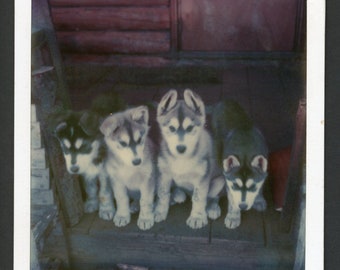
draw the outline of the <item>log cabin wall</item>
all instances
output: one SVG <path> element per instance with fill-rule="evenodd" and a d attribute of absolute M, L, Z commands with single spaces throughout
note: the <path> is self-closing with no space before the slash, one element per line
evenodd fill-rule
<path fill-rule="evenodd" d="M 109 56 L 126 55 L 153 55 L 166 54 L 170 52 L 171 44 L 170 38 L 171 34 L 170 25 L 170 0 L 143 0 L 139 1 L 109 0 L 88 0 L 84 1 L 78 0 L 50 0 L 51 13 L 61 50 L 66 58 L 76 59 L 81 58 L 90 60 L 94 59 L 106 61 L 111 61 Z"/>
<path fill-rule="evenodd" d="M 296 20 L 298 5 L 298 0 L 278 0 L 274 1 L 262 0 L 251 1 L 247 0 L 214 0 L 212 5 L 211 0 L 180 0 L 179 10 L 181 21 L 181 49 L 185 51 L 292 51 L 294 48 L 294 41 Z"/>
<path fill-rule="evenodd" d="M 305 25 L 305 4 L 304 0 L 250 1 L 214 0 L 142 0 L 138 1 L 126 0 L 49 0 L 52 18 L 62 53 L 66 61 L 75 62 L 97 62 L 101 63 L 161 65 L 170 63 L 175 59 L 183 58 L 189 55 L 209 56 L 213 53 L 227 54 L 261 52 L 259 53 L 276 52 L 295 53 L 304 49 Z"/>

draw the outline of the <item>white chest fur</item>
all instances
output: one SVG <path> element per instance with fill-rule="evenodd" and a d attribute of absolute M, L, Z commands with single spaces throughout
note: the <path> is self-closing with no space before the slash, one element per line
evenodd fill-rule
<path fill-rule="evenodd" d="M 128 166 L 118 163 L 114 161 L 107 163 L 106 167 L 111 179 L 113 182 L 113 184 L 122 184 L 130 190 L 136 190 L 140 189 L 141 185 L 150 179 L 152 172 L 152 165 L 150 161 L 144 160 L 142 164 L 137 166 Z"/>
<path fill-rule="evenodd" d="M 196 158 L 185 158 L 181 159 L 175 158 L 170 158 L 164 159 L 159 160 L 160 164 L 160 168 L 163 174 L 167 174 L 167 177 L 171 178 L 175 181 L 177 185 L 181 186 L 190 190 L 195 184 L 203 180 L 209 173 L 209 169 L 208 160 Z"/>

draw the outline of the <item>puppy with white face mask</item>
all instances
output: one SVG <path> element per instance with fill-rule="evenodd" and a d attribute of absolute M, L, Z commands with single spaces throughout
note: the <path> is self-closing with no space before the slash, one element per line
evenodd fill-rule
<path fill-rule="evenodd" d="M 241 211 L 245 211 L 253 208 L 259 211 L 264 211 L 266 208 L 266 202 L 262 194 L 263 185 L 267 176 L 268 150 L 263 135 L 254 125 L 243 109 L 235 102 L 229 100 L 225 100 L 217 105 L 214 109 L 212 117 L 212 124 L 214 132 L 214 138 L 216 158 L 222 169 L 225 180 L 228 199 L 228 212 L 225 221 L 226 227 L 232 229 L 238 227 L 241 222 Z"/>
<path fill-rule="evenodd" d="M 138 227 L 143 230 L 149 230 L 154 224 L 153 206 L 155 185 L 155 162 L 154 158 L 155 152 L 153 144 L 148 136 L 149 127 L 148 124 L 149 115 L 147 107 L 141 106 L 132 109 L 128 109 L 123 112 L 116 113 L 106 118 L 100 127 L 101 132 L 104 134 L 104 138 L 108 149 L 108 156 L 104 165 L 110 179 L 117 205 L 117 211 L 113 220 L 116 226 L 121 227 L 127 225 L 131 221 L 130 206 L 130 199 L 138 200 L 140 207 L 139 217 L 137 223 Z"/>
<path fill-rule="evenodd" d="M 186 222 L 188 226 L 194 229 L 198 229 L 204 227 L 208 222 L 208 216 L 215 220 L 220 214 L 220 209 L 218 203 L 216 188 L 214 186 L 217 182 L 212 180 L 214 173 L 214 163 L 212 149 L 212 141 L 210 136 L 205 127 L 205 106 L 201 98 L 191 90 L 188 89 L 184 91 L 184 100 L 177 100 L 177 90 L 171 90 L 163 96 L 158 106 L 157 113 L 157 121 L 161 130 L 162 138 L 158 160 L 159 178 L 157 192 L 158 201 L 155 210 L 155 221 L 160 222 L 166 219 L 169 210 L 171 189 L 175 189 L 172 195 L 175 202 L 180 203 L 184 201 L 188 194 L 192 200 L 192 206 L 191 213 Z"/>

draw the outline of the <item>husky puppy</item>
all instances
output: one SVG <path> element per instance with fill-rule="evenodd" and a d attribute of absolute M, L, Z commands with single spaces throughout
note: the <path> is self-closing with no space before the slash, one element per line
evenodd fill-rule
<path fill-rule="evenodd" d="M 84 206 L 84 211 L 87 213 L 93 212 L 99 209 L 99 217 L 105 220 L 112 220 L 115 210 L 113 203 L 112 191 L 103 165 L 106 157 L 106 148 L 103 136 L 99 129 L 100 124 L 108 114 L 125 109 L 126 105 L 121 96 L 112 89 L 96 97 L 93 101 L 89 110 L 76 112 L 69 110 L 64 110 L 53 113 L 49 116 L 50 126 L 60 143 L 68 173 L 75 175 L 80 175 L 82 180 L 86 195 Z"/>
<path fill-rule="evenodd" d="M 214 132 L 214 139 L 217 158 L 218 162 L 223 169 L 223 173 L 225 177 L 228 200 L 228 212 L 225 221 L 226 227 L 232 229 L 238 227 L 241 221 L 241 211 L 253 208 L 259 211 L 264 211 L 266 208 L 266 202 L 262 194 L 262 188 L 267 176 L 268 150 L 263 136 L 260 131 L 256 128 L 244 110 L 235 102 L 227 100 L 215 106 L 212 117 L 212 124 Z"/>
<path fill-rule="evenodd" d="M 145 230 L 150 229 L 154 223 L 153 205 L 155 184 L 154 169 L 154 148 L 152 143 L 148 136 L 149 127 L 148 124 L 149 114 L 146 105 L 126 110 L 123 112 L 117 113 L 110 116 L 105 119 L 100 127 L 101 132 L 104 134 L 105 140 L 108 150 L 108 157 L 105 163 L 105 167 L 109 175 L 117 206 L 117 211 L 113 219 L 114 224 L 119 227 L 127 225 L 130 221 L 130 207 L 129 209 L 130 198 L 135 199 L 139 199 L 140 206 L 140 210 L 137 224 L 140 229 Z"/>
<path fill-rule="evenodd" d="M 210 218 L 216 219 L 220 214 L 217 197 L 218 190 L 222 188 L 224 183 L 219 182 L 220 188 L 216 188 L 216 181 L 211 181 L 214 171 L 214 163 L 212 149 L 212 140 L 205 128 L 205 107 L 203 102 L 200 97 L 191 90 L 188 89 L 184 91 L 184 100 L 177 100 L 177 90 L 171 90 L 162 97 L 157 109 L 157 121 L 161 130 L 162 138 L 158 160 L 158 165 L 160 176 L 157 191 L 158 200 L 155 211 L 155 221 L 158 222 L 165 220 L 167 216 L 170 202 L 170 190 L 174 185 L 173 200 L 179 204 L 186 199 L 186 193 L 190 194 L 192 199 L 192 208 L 191 213 L 186 222 L 188 226 L 195 229 L 204 227 L 208 223 L 207 214 L 207 210 Z M 214 199 L 206 210 L 208 197 Z M 211 194 L 208 193 L 210 189 Z"/>
<path fill-rule="evenodd" d="M 86 194 L 86 199 L 84 203 L 84 212 L 89 213 L 99 210 L 99 215 L 101 219 L 108 220 L 112 219 L 115 211 L 110 187 L 107 181 L 107 177 L 103 167 L 103 162 L 106 155 L 106 151 L 103 137 L 99 131 L 99 116 L 92 112 L 86 111 L 82 112 L 64 111 L 53 117 L 57 124 L 55 130 L 55 134 L 60 143 L 65 160 L 67 171 L 71 174 L 82 176 Z M 100 186 L 98 199 L 98 181 Z"/>

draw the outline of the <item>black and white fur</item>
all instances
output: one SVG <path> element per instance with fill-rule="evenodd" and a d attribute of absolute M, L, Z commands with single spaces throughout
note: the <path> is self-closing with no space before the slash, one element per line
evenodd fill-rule
<path fill-rule="evenodd" d="M 266 208 L 266 202 L 262 194 L 263 185 L 267 176 L 268 152 L 267 146 L 264 138 L 261 132 L 257 129 L 241 106 L 235 102 L 230 100 L 226 100 L 215 105 L 212 117 L 212 124 L 214 132 L 214 139 L 217 159 L 222 169 L 225 178 L 228 201 L 228 212 L 225 220 L 225 224 L 227 228 L 233 229 L 239 226 L 241 222 L 241 211 L 253 208 L 259 211 L 264 211 Z"/>
<path fill-rule="evenodd" d="M 105 119 L 100 127 L 101 132 L 104 134 L 106 143 L 108 150 L 108 156 L 105 164 L 105 168 L 109 175 L 117 205 L 117 211 L 114 217 L 113 222 L 119 227 L 127 225 L 130 221 L 131 217 L 130 210 L 130 199 L 139 200 L 140 210 L 137 224 L 140 229 L 145 230 L 150 229 L 154 224 L 154 218 L 153 207 L 155 184 L 155 176 L 154 147 L 148 136 L 149 127 L 148 124 L 149 115 L 147 107 L 142 106 L 126 110 L 123 112 L 117 113 L 110 116 Z"/>
<path fill-rule="evenodd" d="M 170 189 L 174 186 L 173 200 L 178 203 L 183 202 L 186 198 L 186 194 L 190 194 L 192 201 L 192 208 L 191 213 L 186 222 L 189 227 L 196 229 L 204 227 L 208 222 L 208 217 L 215 219 L 220 216 L 220 209 L 218 202 L 217 193 L 223 188 L 223 180 L 216 181 L 212 181 L 214 174 L 214 165 L 212 141 L 210 136 L 205 127 L 205 107 L 201 98 L 191 90 L 188 89 L 184 91 L 184 100 L 177 100 L 177 90 L 171 90 L 165 94 L 158 105 L 157 114 L 157 121 L 161 130 L 162 138 L 158 160 L 159 178 L 157 193 L 158 200 L 155 210 L 155 221 L 158 222 L 165 220 L 168 213 L 170 201 Z M 207 207 L 208 198 L 211 199 L 211 204 Z"/>
<path fill-rule="evenodd" d="M 65 161 L 67 170 L 71 174 L 79 175 L 82 177 L 86 194 L 86 199 L 84 203 L 84 212 L 89 213 L 99 210 L 99 215 L 101 219 L 108 220 L 112 219 L 115 212 L 111 189 L 107 181 L 107 176 L 103 166 L 103 163 L 106 157 L 106 151 L 103 137 L 99 131 L 99 116 L 92 112 L 88 111 L 81 112 L 65 111 L 58 114 L 54 120 L 58 122 L 55 129 L 55 134 L 59 141 L 61 146 Z M 99 197 L 98 194 L 98 183 L 99 185 Z"/>

